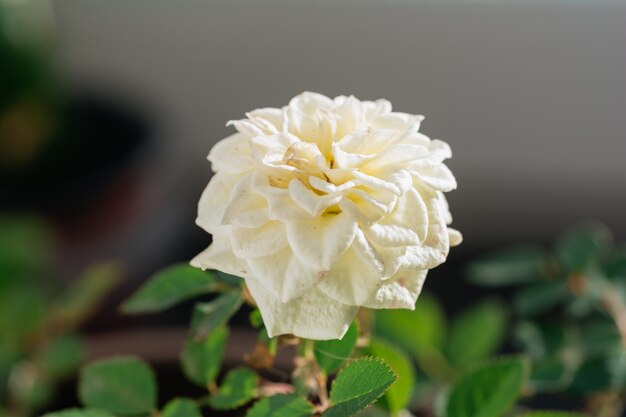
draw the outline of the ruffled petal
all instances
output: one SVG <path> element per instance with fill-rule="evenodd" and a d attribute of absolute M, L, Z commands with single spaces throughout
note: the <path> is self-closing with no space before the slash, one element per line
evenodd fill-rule
<path fill-rule="evenodd" d="M 310 267 L 293 254 L 290 248 L 286 247 L 280 251 L 270 256 L 259 258 L 251 258 L 247 260 L 251 277 L 264 285 L 268 291 L 270 291 L 278 296 L 282 302 L 287 302 L 301 295 L 306 291 L 317 285 L 323 274 Z"/>
<path fill-rule="evenodd" d="M 317 340 L 341 339 L 358 312 L 358 307 L 345 305 L 327 296 L 315 287 L 301 296 L 286 303 L 282 302 L 278 296 L 265 288 L 262 284 L 253 279 L 247 279 L 246 284 L 262 314 L 269 337 L 273 337 L 283 334 L 293 334 L 299 337 Z"/>
<path fill-rule="evenodd" d="M 413 310 L 415 307 L 415 303 L 420 293 L 427 274 L 427 270 L 413 270 L 401 269 L 393 277 L 383 283 L 375 294 L 364 306 L 368 308 L 377 309 L 384 309 L 401 308 Z"/>
<path fill-rule="evenodd" d="M 354 249 L 350 248 L 341 258 L 320 283 L 317 288 L 323 292 L 328 296 L 344 304 L 356 306 L 362 305 L 372 298 L 382 283 L 380 273 L 374 265 L 363 262 Z"/>
<path fill-rule="evenodd" d="M 456 179 L 450 170 L 443 164 L 439 164 L 431 167 L 427 167 L 414 171 L 417 177 L 426 184 L 436 190 L 446 192 L 456 189 L 457 185 Z"/>
<path fill-rule="evenodd" d="M 222 225 L 222 220 L 232 191 L 245 174 L 235 175 L 229 175 L 220 172 L 214 175 L 205 189 L 202 194 L 198 204 L 198 214 L 196 220 L 196 224 L 205 230 L 210 233 L 216 233 Z"/>
<path fill-rule="evenodd" d="M 355 219 L 347 213 L 343 212 L 336 215 L 327 215 L 308 221 L 286 222 L 287 237 L 291 248 L 297 256 L 312 267 L 322 271 L 327 271 L 331 269 L 335 262 L 352 243 L 358 227 Z"/>
<path fill-rule="evenodd" d="M 258 228 L 250 228 L 235 226 L 231 226 L 231 235 L 233 251 L 238 258 L 256 258 L 271 255 L 277 252 L 288 245 L 284 224 L 280 222 L 271 221 Z"/>
<path fill-rule="evenodd" d="M 245 261 L 236 257 L 233 252 L 228 235 L 214 235 L 212 244 L 205 250 L 192 259 L 190 263 L 193 266 L 203 270 L 210 269 L 216 269 L 236 276 L 245 277 L 249 276 L 249 271 Z"/>

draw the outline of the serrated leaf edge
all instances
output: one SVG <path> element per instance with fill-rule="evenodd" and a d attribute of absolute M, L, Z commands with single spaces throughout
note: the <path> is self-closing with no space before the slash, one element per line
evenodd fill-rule
<path fill-rule="evenodd" d="M 332 391 L 334 390 L 335 384 L 337 380 L 343 371 L 349 366 L 357 362 L 362 361 L 377 362 L 383 365 L 394 377 L 394 381 L 365 407 L 359 410 L 355 410 L 354 413 L 349 415 L 348 417 L 354 415 L 358 412 L 364 410 L 368 408 L 382 397 L 385 393 L 392 385 L 396 383 L 399 378 L 398 374 L 393 369 L 387 362 L 379 358 L 369 355 L 367 355 L 350 361 L 345 365 L 341 367 L 337 374 L 337 377 L 334 382 L 330 392 L 330 396 L 332 399 Z M 350 399 L 342 401 L 338 404 L 351 400 L 355 397 L 351 397 Z M 331 403 L 330 407 L 326 410 L 330 410 L 335 404 Z M 369 391 L 365 394 L 373 392 Z"/>

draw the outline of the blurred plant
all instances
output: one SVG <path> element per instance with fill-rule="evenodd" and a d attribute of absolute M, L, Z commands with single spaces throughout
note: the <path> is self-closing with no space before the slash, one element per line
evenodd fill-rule
<path fill-rule="evenodd" d="M 516 405 L 518 398 L 529 395 L 530 361 L 522 356 L 492 357 L 500 347 L 506 332 L 506 309 L 495 300 L 481 301 L 453 319 L 449 327 L 441 308 L 433 298 L 423 294 L 414 310 L 363 310 L 341 340 L 312 341 L 288 335 L 269 339 L 261 317 L 241 279 L 219 272 L 201 271 L 181 263 L 159 272 L 138 290 L 121 308 L 127 314 L 155 313 L 202 294 L 213 293 L 213 299 L 195 304 L 188 337 L 180 357 L 181 369 L 188 379 L 206 391 L 198 398 L 183 397 L 171 399 L 163 407 L 159 407 L 156 378 L 148 364 L 136 357 L 116 357 L 92 363 L 82 369 L 79 380 L 79 397 L 85 408 L 67 410 L 45 415 L 51 417 L 160 416 L 164 417 L 213 415 L 219 411 L 237 410 L 249 417 L 271 416 L 278 417 L 321 416 L 325 417 L 370 416 L 410 416 L 410 410 L 424 416 L 471 417 L 495 417 L 529 412 L 525 406 Z M 245 303 L 251 306 L 250 323 L 258 332 L 257 342 L 243 359 L 245 365 L 227 371 L 222 378 L 222 360 L 228 345 L 229 334 L 228 321 Z M 293 367 L 279 370 L 275 362 L 277 354 L 292 354 Z M 537 417 L 571 417 L 575 414 L 545 412 L 523 415 Z"/>
<path fill-rule="evenodd" d="M 517 247 L 499 251 L 471 264 L 468 270 L 470 280 L 479 285 L 490 287 L 513 287 L 512 308 L 515 320 L 513 332 L 514 343 L 534 362 L 529 388 L 536 394 L 558 393 L 568 395 L 570 400 L 582 398 L 592 414 L 599 416 L 619 416 L 624 412 L 626 381 L 626 246 L 614 243 L 610 231 L 601 224 L 586 223 L 567 231 L 557 242 L 552 252 L 536 246 Z"/>
<path fill-rule="evenodd" d="M 16 6 L 2 0 L 0 4 L 0 171 L 14 171 L 30 163 L 45 150 L 58 127 L 57 119 L 60 108 L 60 97 L 58 83 L 55 77 L 48 45 L 44 40 L 36 37 L 28 29 L 29 25 L 23 21 L 25 4 L 30 2 L 21 2 L 18 15 Z"/>
<path fill-rule="evenodd" d="M 119 271 L 114 265 L 108 264 L 95 265 L 87 269 L 82 276 L 62 291 L 55 288 L 56 275 L 53 263 L 54 241 L 48 228 L 41 220 L 28 217 L 0 216 L 0 341 L 0 415 L 8 417 L 25 417 L 34 415 L 51 401 L 57 384 L 75 373 L 85 356 L 83 341 L 76 333 L 79 327 L 97 308 L 98 302 L 117 281 Z"/>

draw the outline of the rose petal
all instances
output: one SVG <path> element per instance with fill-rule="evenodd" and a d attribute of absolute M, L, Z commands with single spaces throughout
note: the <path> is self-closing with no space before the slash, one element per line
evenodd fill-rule
<path fill-rule="evenodd" d="M 246 228 L 233 225 L 231 228 L 231 238 L 233 251 L 238 258 L 254 258 L 266 256 L 276 253 L 288 244 L 285 228 L 283 223 L 275 221 L 271 221 L 258 228 Z"/>
<path fill-rule="evenodd" d="M 342 304 L 327 296 L 315 287 L 301 296 L 286 303 L 282 302 L 279 297 L 267 289 L 260 283 L 253 279 L 247 279 L 246 284 L 257 305 L 261 312 L 269 337 L 273 337 L 283 334 L 293 334 L 299 337 L 310 339 L 321 340 L 339 339 L 343 337 L 358 311 L 358 307 Z"/>
<path fill-rule="evenodd" d="M 420 293 L 427 274 L 427 270 L 413 270 L 401 269 L 391 278 L 382 284 L 374 296 L 364 306 L 368 308 L 377 309 L 403 308 L 413 310 L 415 307 L 415 303 Z"/>
<path fill-rule="evenodd" d="M 303 260 L 312 267 L 322 271 L 330 270 L 335 262 L 347 248 L 351 245 L 357 231 L 357 221 L 346 212 L 335 215 L 327 215 L 308 221 L 287 222 L 286 227 L 289 244 L 296 256 Z"/>
<path fill-rule="evenodd" d="M 190 264 L 195 267 L 200 268 L 203 270 L 210 269 L 216 269 L 236 276 L 247 277 L 249 273 L 247 265 L 245 261 L 236 257 L 233 253 L 228 235 L 214 235 L 212 244 L 206 249 L 191 260 Z"/>

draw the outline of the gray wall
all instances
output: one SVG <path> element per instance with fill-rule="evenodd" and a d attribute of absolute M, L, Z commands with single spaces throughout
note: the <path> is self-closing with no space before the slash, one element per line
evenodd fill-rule
<path fill-rule="evenodd" d="M 362 99 L 388 98 L 399 111 L 425 114 L 424 133 L 450 142 L 454 155 L 450 165 L 460 184 L 450 198 L 456 226 L 465 232 L 466 242 L 486 244 L 503 240 L 546 239 L 577 219 L 596 218 L 608 223 L 621 237 L 626 237 L 626 163 L 626 2 L 427 2 L 421 1 L 349 3 L 320 2 L 148 0 L 54 1 L 63 57 L 73 84 L 93 86 L 150 108 L 162 127 L 158 152 L 150 158 L 149 179 L 170 193 L 189 178 L 199 185 L 211 175 L 204 157 L 211 145 L 229 132 L 223 123 L 259 106 L 280 106 L 305 89 L 332 95 L 353 94 Z"/>

